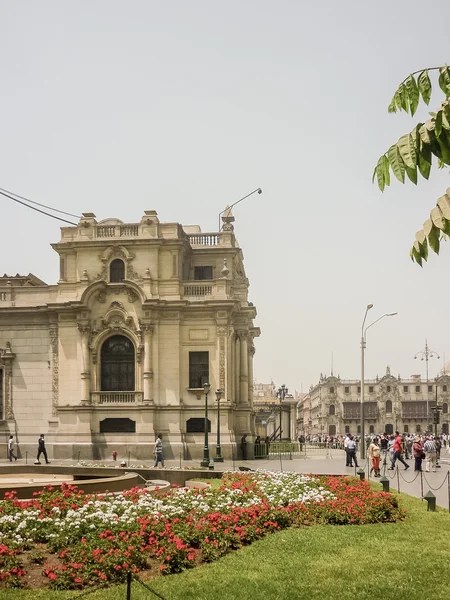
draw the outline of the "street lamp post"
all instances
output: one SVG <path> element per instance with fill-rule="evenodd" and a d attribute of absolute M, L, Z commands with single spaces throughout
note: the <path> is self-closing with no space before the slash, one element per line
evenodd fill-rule
<path fill-rule="evenodd" d="M 286 384 L 282 384 L 280 388 L 278 389 L 277 393 L 277 397 L 280 401 L 280 440 L 281 442 L 282 426 L 282 402 L 285 398 L 288 393 L 288 388 L 284 385 Z"/>
<path fill-rule="evenodd" d="M 360 424 L 361 435 L 360 448 L 360 457 L 363 461 L 366 457 L 365 438 L 364 400 L 364 379 L 365 359 L 366 337 L 367 330 L 383 318 L 389 316 L 393 316 L 397 314 L 396 312 L 392 313 L 385 313 L 365 328 L 364 327 L 368 311 L 373 308 L 373 304 L 368 304 L 366 308 L 361 330 L 361 383 Z"/>
<path fill-rule="evenodd" d="M 225 462 L 221 453 L 220 432 L 220 401 L 222 397 L 222 389 L 217 389 L 215 393 L 216 394 L 217 408 L 217 436 L 216 451 L 216 455 L 214 458 L 214 462 Z"/>
<path fill-rule="evenodd" d="M 208 467 L 210 463 L 209 451 L 208 438 L 208 395 L 211 387 L 209 383 L 204 383 L 203 387 L 205 395 L 205 407 L 204 430 L 204 454 L 203 459 L 201 462 L 201 466 Z"/>
<path fill-rule="evenodd" d="M 427 340 L 425 340 L 425 349 L 416 353 L 414 357 L 415 360 L 420 357 L 423 362 L 425 359 L 426 367 L 426 372 L 427 394 L 427 419 L 429 422 L 429 411 L 428 392 L 429 372 L 429 368 L 428 364 L 429 358 L 435 358 L 440 359 L 440 356 L 433 350 L 428 347 Z M 433 421 L 436 421 L 435 411 L 433 413 Z M 437 405 L 437 384 L 436 386 L 436 407 Z M 435 423 L 436 427 L 438 425 Z M 427 427 L 428 430 L 428 424 Z"/>

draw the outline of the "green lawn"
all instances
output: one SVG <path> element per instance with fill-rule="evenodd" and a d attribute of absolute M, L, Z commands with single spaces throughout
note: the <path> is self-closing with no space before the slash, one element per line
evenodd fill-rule
<path fill-rule="evenodd" d="M 336 598 L 340 600 L 372 600 L 379 598 L 412 599 L 426 594 L 437 600 L 448 598 L 450 591 L 450 571 L 448 567 L 450 559 L 450 514 L 442 509 L 435 513 L 426 512 L 426 502 L 401 494 L 402 505 L 409 513 L 404 523 L 359 526 L 316 526 L 285 530 L 267 537 L 214 563 L 187 571 L 182 574 L 160 577 L 146 583 L 167 600 L 230 600 L 234 599 L 293 600 L 320 600 Z M 0 594 L 1 600 L 65 600 L 76 596 L 77 592 L 22 591 L 2 590 Z M 88 600 L 125 600 L 125 585 L 85 595 Z M 138 584 L 133 583 L 131 600 L 148 600 L 156 597 Z"/>

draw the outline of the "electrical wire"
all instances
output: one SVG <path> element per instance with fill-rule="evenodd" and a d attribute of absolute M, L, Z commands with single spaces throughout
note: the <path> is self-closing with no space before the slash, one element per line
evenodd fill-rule
<path fill-rule="evenodd" d="M 43 207 L 53 211 L 54 212 L 56 212 L 77 218 L 80 218 L 80 216 L 67 212 L 57 209 L 51 207 L 31 200 L 27 198 L 8 190 L 4 189 L 0 187 L 0 191 L 15 196 L 15 197 L 35 205 Z"/>
<path fill-rule="evenodd" d="M 77 226 L 77 224 L 75 223 L 51 214 L 34 207 L 29 205 L 22 201 L 17 199 L 10 195 L 5 193 L 2 191 L 0 191 L 0 195 L 4 196 L 12 200 L 29 208 L 45 215 L 61 221 L 69 224 Z"/>

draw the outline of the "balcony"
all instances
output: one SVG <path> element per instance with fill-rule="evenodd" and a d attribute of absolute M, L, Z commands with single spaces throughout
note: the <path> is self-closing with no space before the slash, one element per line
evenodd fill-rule
<path fill-rule="evenodd" d="M 231 288 L 231 281 L 226 279 L 219 279 L 217 280 L 198 280 L 186 281 L 182 283 L 180 296 L 184 299 L 191 301 L 205 300 L 226 299 L 230 298 Z"/>
<path fill-rule="evenodd" d="M 143 402 L 143 392 L 137 391 L 97 391 L 91 393 L 91 403 L 97 405 L 114 405 L 118 406 L 123 405 L 138 404 Z"/>
<path fill-rule="evenodd" d="M 131 237 L 135 237 L 139 236 L 139 224 L 124 224 L 120 225 L 116 224 L 117 225 L 97 225 L 95 228 L 95 238 L 116 238 Z"/>

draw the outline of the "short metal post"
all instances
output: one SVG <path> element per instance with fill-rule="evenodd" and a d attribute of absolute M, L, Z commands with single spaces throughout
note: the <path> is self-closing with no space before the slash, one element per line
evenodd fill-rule
<path fill-rule="evenodd" d="M 424 498 L 423 487 L 423 473 L 421 469 L 420 473 L 421 487 L 421 496 L 422 502 Z M 450 511 L 450 506 L 449 509 Z M 449 501 L 450 503 L 450 500 Z"/>
<path fill-rule="evenodd" d="M 424 497 L 428 504 L 427 510 L 431 512 L 435 512 L 436 510 L 436 496 L 429 490 L 425 495 Z"/>
<path fill-rule="evenodd" d="M 25 462 L 25 464 L 28 464 L 28 451 L 26 451 Z"/>
<path fill-rule="evenodd" d="M 448 497 L 449 511 L 450 513 L 450 472 L 449 470 L 447 474 L 448 484 Z"/>
<path fill-rule="evenodd" d="M 77 461 L 79 464 L 80 460 L 80 452 L 78 452 L 78 461 Z"/>
<path fill-rule="evenodd" d="M 126 600 L 131 600 L 131 586 L 132 576 L 130 571 L 128 571 L 127 574 L 127 579 L 126 596 Z"/>
<path fill-rule="evenodd" d="M 363 468 L 361 468 L 357 471 L 357 475 L 359 475 L 361 481 L 365 480 L 365 472 Z"/>
<path fill-rule="evenodd" d="M 179 455 L 180 459 L 180 467 L 178 468 L 182 469 L 182 456 L 181 451 Z"/>
<path fill-rule="evenodd" d="M 390 485 L 389 480 L 386 476 L 384 476 L 380 478 L 379 482 L 383 487 L 383 492 L 385 492 L 389 493 L 390 489 Z"/>
<path fill-rule="evenodd" d="M 397 465 L 397 480 L 398 492 L 400 495 L 400 480 L 399 469 Z"/>
<path fill-rule="evenodd" d="M 129 467 L 131 462 L 130 457 L 131 454 L 129 450 L 128 455 L 128 465 Z"/>
<path fill-rule="evenodd" d="M 280 471 L 283 472 L 283 467 L 281 453 L 281 448 L 279 451 L 280 467 Z"/>

